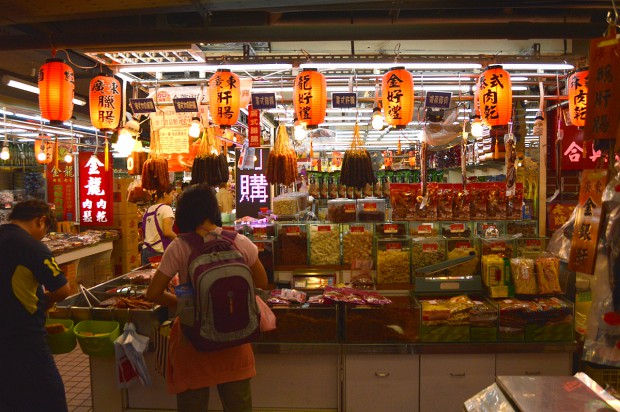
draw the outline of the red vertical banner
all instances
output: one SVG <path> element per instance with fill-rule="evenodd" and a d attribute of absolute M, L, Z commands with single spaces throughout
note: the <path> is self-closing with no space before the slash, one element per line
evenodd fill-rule
<path fill-rule="evenodd" d="M 249 147 L 260 147 L 261 138 L 260 115 L 260 110 L 253 109 L 252 105 L 248 105 L 248 133 Z"/>
<path fill-rule="evenodd" d="M 48 202 L 55 205 L 56 218 L 60 221 L 72 221 L 76 219 L 75 210 L 76 210 L 75 199 L 75 172 L 73 163 L 66 163 L 62 158 L 58 162 L 54 159 L 47 165 L 46 172 L 46 177 L 48 198 Z M 59 148 L 60 156 L 69 149 L 64 148 Z M 57 152 L 54 149 L 53 153 Z M 59 165 L 56 168 L 56 163 Z"/>
<path fill-rule="evenodd" d="M 81 152 L 79 155 L 79 182 L 80 204 L 80 224 L 88 226 L 111 226 L 113 223 L 113 169 L 110 167 L 106 172 L 104 153 Z"/>

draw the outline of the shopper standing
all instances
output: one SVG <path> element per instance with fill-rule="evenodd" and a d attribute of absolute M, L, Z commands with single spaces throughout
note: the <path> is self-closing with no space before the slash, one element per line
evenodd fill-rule
<path fill-rule="evenodd" d="M 0 226 L 0 312 L 5 314 L 0 342 L 0 377 L 0 411 L 23 412 L 41 411 L 54 412 L 67 412 L 67 407 L 63 382 L 46 341 L 45 319 L 47 309 L 55 302 L 63 300 L 70 292 L 66 277 L 57 265 L 51 252 L 41 241 L 51 227 L 55 227 L 55 218 L 47 203 L 40 200 L 27 200 L 15 205 L 10 214 L 8 223 Z"/>
<path fill-rule="evenodd" d="M 161 256 L 166 248 L 177 235 L 173 230 L 174 218 L 174 213 L 171 205 L 174 199 L 176 192 L 174 186 L 170 185 L 165 189 L 158 189 L 154 195 L 153 205 L 147 208 L 142 220 L 143 246 L 141 257 L 141 264 L 145 265 L 149 263 L 149 258 L 155 256 Z"/>
<path fill-rule="evenodd" d="M 183 334 L 178 319 L 173 324 L 170 337 L 169 354 L 166 376 L 168 391 L 177 395 L 177 407 L 179 412 L 207 412 L 209 396 L 209 387 L 216 386 L 225 412 L 251 412 L 252 406 L 250 380 L 256 373 L 254 356 L 251 344 L 247 343 L 221 350 L 209 352 L 198 352 Z M 177 222 L 182 232 L 195 232 L 208 241 L 221 232 L 221 218 L 214 190 L 206 184 L 192 185 L 180 195 L 177 205 Z M 180 283 L 189 282 L 188 275 L 189 259 L 193 249 L 188 242 L 180 238 L 173 241 L 165 253 L 147 291 L 147 298 L 164 306 L 175 307 L 177 303 L 176 296 L 165 291 L 171 280 L 178 272 Z M 232 246 L 242 254 L 246 264 L 250 267 L 255 287 L 267 288 L 267 278 L 265 270 L 258 258 L 258 248 L 245 236 L 237 235 Z"/>

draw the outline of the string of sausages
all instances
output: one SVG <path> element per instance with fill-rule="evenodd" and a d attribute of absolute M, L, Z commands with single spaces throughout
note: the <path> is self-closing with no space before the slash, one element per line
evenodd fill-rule
<path fill-rule="evenodd" d="M 159 134 L 159 130 L 152 133 L 151 140 L 150 151 L 148 159 L 144 162 L 142 170 L 142 187 L 146 190 L 165 190 L 168 185 L 168 162 L 162 154 Z"/>
<path fill-rule="evenodd" d="M 191 180 L 190 184 L 207 183 L 212 186 L 218 186 L 227 182 L 229 178 L 228 167 L 228 160 L 224 148 L 217 149 L 215 145 L 215 132 L 213 128 L 209 126 L 203 134 L 201 141 L 197 149 L 197 153 L 192 165 L 191 176 Z"/>
<path fill-rule="evenodd" d="M 274 145 L 274 149 L 269 153 L 266 169 L 266 179 L 271 184 L 278 184 L 289 185 L 295 182 L 297 175 L 297 157 L 295 152 L 291 145 L 289 136 L 284 125 L 280 124 L 278 128 L 278 134 Z"/>
<path fill-rule="evenodd" d="M 345 185 L 357 188 L 363 188 L 368 184 L 373 184 L 378 181 L 373 171 L 372 161 L 369 153 L 363 146 L 363 142 L 359 134 L 359 127 L 357 122 L 354 127 L 354 133 L 353 140 L 351 144 L 351 148 L 345 151 L 341 167 L 340 182 Z"/>

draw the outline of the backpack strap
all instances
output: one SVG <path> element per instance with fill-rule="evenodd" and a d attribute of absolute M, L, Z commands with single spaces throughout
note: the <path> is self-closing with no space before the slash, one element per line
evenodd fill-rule
<path fill-rule="evenodd" d="M 192 250 L 196 250 L 200 248 L 204 243 L 204 240 L 198 233 L 194 232 L 186 232 L 188 233 L 183 233 L 179 235 L 180 238 L 186 242 L 191 246 Z"/>
<path fill-rule="evenodd" d="M 163 242 L 164 236 L 163 231 L 160 226 L 157 217 L 157 213 L 159 209 L 164 205 L 160 204 L 152 211 L 144 214 L 142 224 L 144 238 L 146 235 L 146 226 L 148 217 L 153 216 L 154 218 L 155 227 L 160 239 L 152 243 L 147 243 L 149 242 L 144 241 L 144 245 L 154 251 L 153 246 Z"/>

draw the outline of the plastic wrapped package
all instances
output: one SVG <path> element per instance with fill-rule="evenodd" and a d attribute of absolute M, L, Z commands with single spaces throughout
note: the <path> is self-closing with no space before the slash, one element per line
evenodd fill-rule
<path fill-rule="evenodd" d="M 574 339 L 574 308 L 572 303 L 555 296 L 553 297 L 525 298 L 511 298 L 501 299 L 496 301 L 499 306 L 499 340 L 512 341 L 558 341 L 569 342 Z"/>
<path fill-rule="evenodd" d="M 296 197 L 289 194 L 284 194 L 275 197 L 272 201 L 273 205 L 273 213 L 276 215 L 291 215 L 295 214 L 299 212 L 298 201 Z"/>
<path fill-rule="evenodd" d="M 335 265 L 340 264 L 341 255 L 340 246 L 340 233 L 338 224 L 309 224 L 309 231 L 310 253 L 310 265 Z"/>
<path fill-rule="evenodd" d="M 494 383 L 465 401 L 464 407 L 467 412 L 517 412 L 511 405 L 510 401 L 506 397 L 496 383 Z"/>
<path fill-rule="evenodd" d="M 409 240 L 400 238 L 402 239 L 377 239 L 377 255 L 376 259 L 377 277 L 377 283 L 410 283 L 410 251 Z"/>
<path fill-rule="evenodd" d="M 536 280 L 534 260 L 526 258 L 514 258 L 510 260 L 511 272 L 515 288 L 515 293 L 519 295 L 533 295 L 537 293 L 538 289 Z"/>
<path fill-rule="evenodd" d="M 558 258 L 551 256 L 547 256 L 545 257 L 539 257 L 535 260 L 538 289 L 539 294 L 559 294 L 563 292 L 560 285 L 560 263 Z"/>

